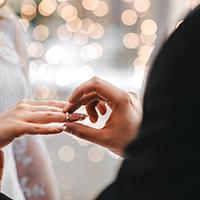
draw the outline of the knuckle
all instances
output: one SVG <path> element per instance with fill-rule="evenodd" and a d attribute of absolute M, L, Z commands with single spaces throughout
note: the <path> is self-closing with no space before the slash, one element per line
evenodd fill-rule
<path fill-rule="evenodd" d="M 25 101 L 21 101 L 17 103 L 16 108 L 21 110 L 26 108 L 26 104 Z"/>
<path fill-rule="evenodd" d="M 94 76 L 91 80 L 93 85 L 99 85 L 100 81 L 100 79 L 98 77 Z"/>
<path fill-rule="evenodd" d="M 129 92 L 123 91 L 121 93 L 121 98 L 123 101 L 123 103 L 127 104 L 131 102 L 131 98 L 129 94 L 127 93 Z"/>
<path fill-rule="evenodd" d="M 35 133 L 41 133 L 42 131 L 41 127 L 37 126 L 36 126 L 32 128 L 32 131 Z"/>

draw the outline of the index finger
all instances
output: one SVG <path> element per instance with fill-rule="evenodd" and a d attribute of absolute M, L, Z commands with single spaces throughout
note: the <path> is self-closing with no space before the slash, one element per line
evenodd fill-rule
<path fill-rule="evenodd" d="M 116 101 L 119 97 L 120 91 L 121 91 L 120 89 L 105 81 L 99 78 L 95 77 L 90 80 L 77 87 L 71 95 L 68 100 L 71 103 L 73 103 L 77 101 L 83 96 L 90 93 L 95 93 L 104 100 L 108 102 L 111 101 Z"/>
<path fill-rule="evenodd" d="M 49 101 L 25 101 L 22 103 L 28 104 L 34 106 L 47 106 L 60 108 L 62 109 L 66 104 L 66 102 L 64 101 L 60 101 L 53 100 Z"/>

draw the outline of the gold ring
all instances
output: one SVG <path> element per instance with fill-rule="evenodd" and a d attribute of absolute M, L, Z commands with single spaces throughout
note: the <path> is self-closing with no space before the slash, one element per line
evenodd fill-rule
<path fill-rule="evenodd" d="M 66 122 L 70 122 L 70 113 L 66 112 Z"/>

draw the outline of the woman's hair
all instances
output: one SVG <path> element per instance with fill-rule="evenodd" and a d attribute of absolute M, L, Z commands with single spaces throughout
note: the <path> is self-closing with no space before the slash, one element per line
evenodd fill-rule
<path fill-rule="evenodd" d="M 2 8 L 7 2 L 7 0 L 0 0 L 0 8 Z"/>

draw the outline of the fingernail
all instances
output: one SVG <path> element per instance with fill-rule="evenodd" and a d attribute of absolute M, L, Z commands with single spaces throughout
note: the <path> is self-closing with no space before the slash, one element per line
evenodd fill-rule
<path fill-rule="evenodd" d="M 67 111 L 69 108 L 70 107 L 70 103 L 68 101 L 67 104 L 64 106 L 63 111 L 66 112 L 67 112 Z"/>
<path fill-rule="evenodd" d="M 65 131 L 67 130 L 67 127 L 64 125 L 63 124 L 62 130 Z"/>
<path fill-rule="evenodd" d="M 87 116 L 88 118 L 88 115 L 79 113 L 73 113 L 73 117 L 77 118 L 77 120 L 84 120 Z"/>

